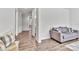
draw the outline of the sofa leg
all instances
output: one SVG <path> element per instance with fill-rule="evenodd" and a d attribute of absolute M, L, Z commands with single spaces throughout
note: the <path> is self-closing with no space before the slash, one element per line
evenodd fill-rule
<path fill-rule="evenodd" d="M 62 42 L 56 41 L 57 42 L 60 44 L 62 44 Z"/>
<path fill-rule="evenodd" d="M 53 39 L 51 36 L 50 39 Z"/>
<path fill-rule="evenodd" d="M 59 42 L 59 44 L 62 44 L 62 42 Z"/>
<path fill-rule="evenodd" d="M 75 38 L 78 40 L 79 40 L 79 38 Z"/>

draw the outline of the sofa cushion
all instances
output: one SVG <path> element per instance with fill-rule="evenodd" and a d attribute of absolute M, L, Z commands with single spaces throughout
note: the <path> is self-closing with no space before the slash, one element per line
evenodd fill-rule
<path fill-rule="evenodd" d="M 69 28 L 69 32 L 73 32 L 73 29 L 71 28 Z"/>
<path fill-rule="evenodd" d="M 7 47 L 11 45 L 11 38 L 6 35 L 2 37 L 1 38 L 1 39 L 3 42 L 6 48 Z"/>
<path fill-rule="evenodd" d="M 7 33 L 6 35 L 10 38 L 12 43 L 14 43 L 15 39 L 15 35 L 12 34 L 14 33 Z"/>
<path fill-rule="evenodd" d="M 65 39 L 73 37 L 78 36 L 78 33 L 68 32 L 66 33 L 62 33 L 63 37 L 63 39 Z"/>
<path fill-rule="evenodd" d="M 3 42 L 6 48 L 10 46 L 15 40 L 14 34 L 13 36 L 12 33 L 8 33 L 4 34 L 1 38 L 1 39 Z"/>

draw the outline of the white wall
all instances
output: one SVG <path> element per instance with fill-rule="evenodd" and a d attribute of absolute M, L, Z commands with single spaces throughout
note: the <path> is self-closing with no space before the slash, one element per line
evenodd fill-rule
<path fill-rule="evenodd" d="M 18 12 L 18 30 L 20 34 L 22 31 L 22 19 L 23 21 L 22 17 L 22 13 L 20 12 Z"/>
<path fill-rule="evenodd" d="M 17 8 L 16 11 L 16 35 L 17 35 L 22 32 L 22 19 L 23 21 L 22 17 L 22 14 Z"/>
<path fill-rule="evenodd" d="M 51 27 L 56 26 L 69 26 L 69 10 L 68 9 L 60 8 L 39 8 L 39 38 L 40 40 L 49 38 L 49 31 Z"/>
<path fill-rule="evenodd" d="M 37 41 L 38 42 L 40 43 L 39 38 L 39 21 L 38 17 L 39 19 L 38 12 L 38 8 L 36 8 L 32 10 L 32 34 L 35 38 Z"/>
<path fill-rule="evenodd" d="M 18 9 L 16 9 L 16 14 L 15 12 L 16 16 L 16 30 L 15 28 L 16 32 L 16 36 L 17 36 L 19 32 L 18 29 Z"/>
<path fill-rule="evenodd" d="M 35 36 L 36 32 L 36 10 L 35 8 L 32 12 L 32 35 Z"/>
<path fill-rule="evenodd" d="M 70 26 L 75 29 L 78 29 L 79 31 L 79 8 L 71 8 L 70 11 Z"/>
<path fill-rule="evenodd" d="M 23 23 L 23 29 L 22 27 L 23 31 L 28 31 L 29 29 L 29 16 L 23 15 L 23 21 L 22 19 Z"/>
<path fill-rule="evenodd" d="M 11 32 L 15 32 L 15 9 L 13 8 L 0 8 L 0 35 L 2 35 L 2 33 Z"/>

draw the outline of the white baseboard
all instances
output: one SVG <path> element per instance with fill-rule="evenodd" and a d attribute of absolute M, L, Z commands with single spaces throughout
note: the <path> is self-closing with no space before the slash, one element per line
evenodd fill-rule
<path fill-rule="evenodd" d="M 40 43 L 44 40 L 50 39 L 50 37 L 45 37 L 44 38 L 40 38 L 40 39 L 36 41 L 39 43 Z"/>
<path fill-rule="evenodd" d="M 16 33 L 16 35 L 17 37 L 19 33 Z"/>
<path fill-rule="evenodd" d="M 43 42 L 41 40 L 37 40 L 38 44 L 39 43 Z"/>
<path fill-rule="evenodd" d="M 43 37 L 41 38 L 38 39 L 45 40 L 51 38 L 49 37 Z"/>

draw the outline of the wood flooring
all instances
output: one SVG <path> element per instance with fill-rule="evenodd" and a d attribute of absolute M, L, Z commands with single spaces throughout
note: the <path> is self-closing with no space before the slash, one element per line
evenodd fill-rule
<path fill-rule="evenodd" d="M 43 42 L 39 44 L 37 43 L 36 42 L 35 38 L 33 38 L 29 32 L 24 32 L 20 33 L 17 37 L 17 41 L 18 39 L 20 41 L 19 46 L 19 51 L 72 51 L 72 50 L 64 46 L 67 44 L 73 43 L 74 42 L 78 40 L 74 40 L 70 41 L 60 44 L 52 39 L 48 39 L 41 41 Z"/>
<path fill-rule="evenodd" d="M 28 31 L 25 32 L 25 31 L 21 33 L 17 36 L 17 39 L 20 41 L 19 46 L 19 51 L 31 51 L 35 49 L 36 47 L 36 43 L 35 38 L 32 37 L 30 32 Z"/>

